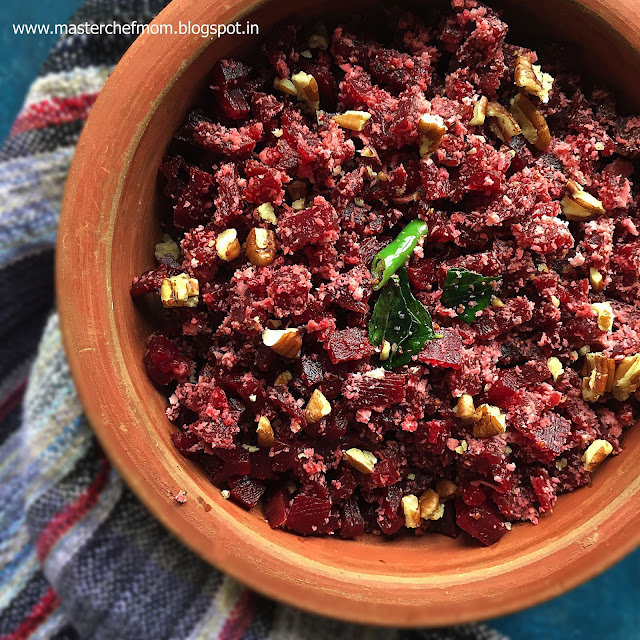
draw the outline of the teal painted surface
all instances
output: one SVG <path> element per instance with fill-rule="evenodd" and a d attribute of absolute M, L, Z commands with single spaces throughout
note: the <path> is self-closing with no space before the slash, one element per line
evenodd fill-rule
<path fill-rule="evenodd" d="M 640 550 L 637 550 L 605 573 L 565 595 L 521 613 L 490 621 L 494 626 L 515 640 L 640 640 Z"/>
<path fill-rule="evenodd" d="M 524 612 L 492 621 L 493 625 L 516 640 L 640 640 L 640 551 L 637 551 L 609 571 L 572 592 L 547 603 Z M 19 110 L 29 85 L 46 58 L 49 49 L 55 41 L 55 36 L 15 36 L 11 27 L 12 23 L 63 23 L 81 4 L 80 0 L 57 0 L 53 3 L 36 0 L 4 0 L 0 9 L 0 60 L 4 61 L 0 68 L 0 140 L 5 137 L 15 116 Z"/>
<path fill-rule="evenodd" d="M 14 35 L 12 25 L 26 23 L 64 23 L 81 4 L 81 0 L 57 0 L 53 2 L 45 0 L 1 0 L 0 5 L 0 84 L 0 140 L 4 139 L 8 133 L 12 122 L 20 109 L 29 84 L 37 74 L 56 38 L 52 35 Z"/>

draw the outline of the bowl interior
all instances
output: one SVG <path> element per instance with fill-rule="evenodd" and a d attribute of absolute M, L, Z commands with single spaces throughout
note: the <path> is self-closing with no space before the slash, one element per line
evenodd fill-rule
<path fill-rule="evenodd" d="M 206 559 L 263 592 L 316 612 L 356 621 L 400 625 L 444 624 L 488 617 L 520 608 L 557 594 L 606 567 L 638 542 L 640 490 L 636 459 L 640 452 L 640 429 L 631 429 L 625 436 L 623 453 L 603 466 L 590 486 L 560 498 L 552 516 L 542 518 L 538 526 L 518 525 L 498 544 L 489 548 L 440 536 L 383 540 L 372 536 L 356 541 L 327 538 L 305 538 L 269 528 L 259 508 L 249 513 L 224 500 L 199 467 L 178 454 L 168 440 L 172 428 L 165 416 L 166 397 L 148 381 L 142 363 L 145 341 L 153 327 L 150 314 L 131 302 L 128 291 L 132 278 L 153 265 L 153 248 L 160 237 L 159 212 L 168 206 L 158 189 L 157 168 L 172 135 L 206 84 L 209 70 L 218 57 L 246 52 L 258 43 L 255 37 L 224 37 L 210 43 L 195 36 L 166 38 L 141 37 L 122 61 L 96 105 L 79 146 L 66 195 L 60 239 L 63 257 L 59 257 L 59 302 L 69 359 L 85 407 L 104 447 L 140 498 L 174 533 Z M 605 77 L 628 105 L 640 106 L 640 59 L 632 47 L 594 14 L 605 14 L 615 26 L 615 15 L 593 1 L 588 9 L 569 1 L 545 0 L 535 3 L 504 3 L 508 22 L 515 24 L 510 41 L 533 45 L 546 36 L 578 45 L 581 68 Z M 263 33 L 281 19 L 325 14 L 339 19 L 339 4 L 277 0 L 254 8 L 250 20 L 259 24 Z M 193 22 L 228 22 L 249 8 L 246 2 L 231 2 L 221 8 L 212 0 L 200 2 L 176 0 L 161 16 L 165 23 L 189 15 Z M 172 497 L 181 489 L 187 490 L 188 504 L 179 507 Z M 76 224 L 79 207 L 84 206 L 83 225 Z M 430 4 L 420 3 L 415 10 L 428 12 Z"/>

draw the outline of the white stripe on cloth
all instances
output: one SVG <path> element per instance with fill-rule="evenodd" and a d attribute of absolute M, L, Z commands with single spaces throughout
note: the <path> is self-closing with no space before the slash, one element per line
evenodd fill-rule
<path fill-rule="evenodd" d="M 5 561 L 9 559 L 15 560 L 19 554 L 19 550 L 24 548 L 25 553 L 25 557 L 16 565 L 12 574 L 6 576 L 2 575 L 0 581 L 2 585 L 2 589 L 0 589 L 0 612 L 7 608 L 11 602 L 24 588 L 40 568 L 39 563 L 35 549 L 30 543 L 27 529 L 23 518 L 22 525 L 17 534 L 7 541 L 7 550 Z M 8 561 L 3 569 L 9 573 L 9 566 Z M 0 566 L 2 566 L 3 561 L 0 557 Z"/>
<path fill-rule="evenodd" d="M 52 584 L 57 584 L 62 570 L 67 566 L 100 526 L 106 521 L 122 495 L 124 488 L 123 482 L 116 472 L 112 469 L 107 485 L 102 491 L 94 507 L 78 521 L 58 540 L 49 553 L 43 565 L 43 571 L 48 581 Z"/>
<path fill-rule="evenodd" d="M 15 432 L 0 446 L 0 586 L 0 618 L 5 609 L 10 606 L 12 601 L 24 588 L 40 569 L 35 549 L 30 540 L 22 504 L 24 488 L 20 472 L 20 456 L 23 454 L 19 432 Z"/>
<path fill-rule="evenodd" d="M 77 67 L 70 71 L 51 73 L 37 78 L 31 86 L 23 104 L 22 111 L 33 105 L 45 100 L 70 98 L 84 94 L 94 94 L 100 91 L 113 68 L 114 67 L 113 66 L 92 66 L 80 68 Z"/>
<path fill-rule="evenodd" d="M 70 162 L 74 152 L 74 147 L 65 147 L 55 151 L 7 161 L 0 164 L 0 263 L 4 268 L 38 249 L 52 248 L 55 242 L 56 232 L 63 189 Z"/>
<path fill-rule="evenodd" d="M 87 428 L 81 405 L 75 393 L 66 361 L 60 342 L 60 333 L 57 315 L 53 315 L 48 322 L 40 347 L 40 355 L 33 369 L 24 404 L 24 423 L 21 431 L 24 456 L 21 461 L 23 466 L 20 472 L 23 485 L 25 508 L 29 508 L 44 492 L 73 469 L 79 459 L 84 456 L 93 439 L 92 432 Z"/>

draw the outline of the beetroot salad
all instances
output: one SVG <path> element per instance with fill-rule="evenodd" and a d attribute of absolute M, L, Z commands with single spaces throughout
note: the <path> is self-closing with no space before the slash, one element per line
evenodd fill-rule
<path fill-rule="evenodd" d="M 637 420 L 640 379 L 640 218 L 633 174 L 640 151 L 640 119 L 619 115 L 610 92 L 580 76 L 569 52 L 549 45 L 536 52 L 506 42 L 507 26 L 496 12 L 472 0 L 454 0 L 450 12 L 425 21 L 400 9 L 387 11 L 382 21 L 356 20 L 348 24 L 288 24 L 276 30 L 250 62 L 221 59 L 212 70 L 209 92 L 176 134 L 159 171 L 168 204 L 162 223 L 165 236 L 156 248 L 157 266 L 134 280 L 131 295 L 154 294 L 162 303 L 161 323 L 149 338 L 144 363 L 150 379 L 166 391 L 176 450 L 201 464 L 223 495 L 248 509 L 259 505 L 270 525 L 301 534 L 356 536 L 465 532 L 485 545 L 494 544 L 518 521 L 535 522 L 553 509 L 557 495 L 587 485 L 600 462 L 620 452 L 622 432 Z"/>

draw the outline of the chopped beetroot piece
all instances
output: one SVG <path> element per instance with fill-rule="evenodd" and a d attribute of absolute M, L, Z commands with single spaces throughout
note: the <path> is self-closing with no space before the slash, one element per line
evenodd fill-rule
<path fill-rule="evenodd" d="M 349 498 L 353 493 L 357 486 L 357 482 L 352 472 L 346 468 L 342 468 L 336 477 L 331 483 L 331 496 L 333 501 Z"/>
<path fill-rule="evenodd" d="M 259 345 L 255 351 L 255 365 L 259 371 L 265 372 L 269 370 L 272 364 L 276 357 L 275 352 L 270 348 L 263 345 Z"/>
<path fill-rule="evenodd" d="M 301 359 L 302 379 L 308 387 L 313 387 L 320 383 L 324 379 L 324 374 L 321 362 L 316 357 L 310 356 L 303 356 Z"/>
<path fill-rule="evenodd" d="M 181 247 L 183 255 L 183 266 L 184 270 L 203 283 L 214 279 L 218 269 L 218 265 L 220 261 L 215 248 L 216 233 L 213 231 L 208 231 L 199 225 L 196 229 L 186 233 L 181 243 Z M 204 295 L 204 286 L 202 292 Z"/>
<path fill-rule="evenodd" d="M 308 496 L 312 496 L 321 498 L 326 499 L 330 497 L 330 493 L 329 489 L 325 483 L 318 482 L 318 481 L 311 480 L 305 483 L 304 488 L 304 494 Z"/>
<path fill-rule="evenodd" d="M 189 228 L 205 223 L 211 218 L 211 214 L 215 192 L 213 176 L 197 167 L 191 166 L 189 170 L 189 180 L 180 194 L 174 206 L 174 224 L 179 228 Z"/>
<path fill-rule="evenodd" d="M 356 262 L 359 262 L 366 267 L 370 268 L 373 259 L 377 253 L 389 243 L 393 239 L 383 236 L 379 237 L 371 237 L 367 238 L 361 242 L 358 248 Z"/>
<path fill-rule="evenodd" d="M 493 339 L 502 334 L 514 329 L 516 327 L 531 320 L 533 305 L 530 301 L 523 297 L 517 297 L 506 302 L 504 307 L 493 311 L 486 310 L 475 322 L 473 326 L 480 336 L 486 340 Z"/>
<path fill-rule="evenodd" d="M 236 449 L 234 439 L 240 428 L 239 423 L 240 413 L 230 406 L 223 391 L 210 383 L 202 382 L 198 385 L 190 384 L 179 385 L 176 389 L 175 395 L 182 404 L 199 415 L 199 419 L 188 426 L 189 430 L 196 435 L 211 448 L 220 449 Z"/>
<path fill-rule="evenodd" d="M 195 127 L 194 139 L 198 144 L 211 151 L 233 158 L 238 158 L 250 155 L 262 133 L 263 128 L 261 122 L 251 127 L 229 128 L 222 125 L 208 122 L 201 122 Z"/>
<path fill-rule="evenodd" d="M 252 160 L 246 162 L 245 173 L 249 179 L 248 184 L 243 193 L 244 196 L 248 202 L 259 204 L 267 202 L 281 205 L 284 194 L 283 184 L 284 185 L 292 180 L 286 173 Z"/>
<path fill-rule="evenodd" d="M 194 433 L 182 431 L 171 433 L 171 440 L 176 449 L 185 457 L 194 457 L 199 449 L 199 439 Z"/>
<path fill-rule="evenodd" d="M 443 454 L 447 448 L 447 440 L 451 437 L 452 427 L 452 420 L 432 420 L 427 422 L 419 422 L 414 433 L 416 450 L 423 452 L 429 452 L 435 454 Z"/>
<path fill-rule="evenodd" d="M 298 404 L 292 394 L 288 391 L 286 387 L 281 385 L 270 388 L 268 392 L 268 401 L 276 408 L 277 413 L 287 415 L 291 421 L 291 427 L 294 431 L 302 427 L 306 426 L 306 422 L 305 413 Z"/>
<path fill-rule="evenodd" d="M 529 248 L 539 254 L 545 254 L 557 252 L 563 249 L 567 249 L 573 246 L 574 241 L 566 223 L 559 218 L 551 217 L 545 215 L 537 218 L 532 218 L 521 224 L 517 224 L 512 227 L 513 232 L 519 246 L 523 248 Z"/>
<path fill-rule="evenodd" d="M 163 194 L 175 201 L 184 190 L 189 173 L 189 166 L 181 156 L 174 156 L 164 159 L 159 169 L 161 174 L 166 178 L 167 182 L 163 191 Z"/>
<path fill-rule="evenodd" d="M 488 475 L 488 479 L 473 481 L 477 486 L 484 486 L 492 488 L 498 493 L 507 493 L 513 490 L 517 483 L 518 479 L 513 471 L 510 470 L 510 465 L 505 461 L 491 466 Z"/>
<path fill-rule="evenodd" d="M 291 253 L 307 245 L 320 245 L 335 242 L 339 231 L 337 214 L 332 205 L 320 196 L 316 196 L 311 207 L 299 211 L 291 210 L 279 218 L 279 232 L 283 250 L 287 253 Z"/>
<path fill-rule="evenodd" d="M 462 340 L 459 333 L 456 329 L 442 329 L 437 332 L 444 337 L 436 338 L 427 342 L 425 346 L 417 357 L 418 361 L 434 366 L 447 367 L 456 369 L 460 368 L 464 353 Z"/>
<path fill-rule="evenodd" d="M 331 511 L 331 500 L 303 494 L 297 494 L 292 502 L 286 522 L 286 527 L 296 533 L 305 534 L 310 534 L 315 533 L 327 525 Z"/>
<path fill-rule="evenodd" d="M 418 261 L 410 262 L 407 266 L 407 270 L 411 287 L 419 291 L 427 290 L 433 283 L 435 281 L 437 262 L 434 258 L 425 258 Z"/>
<path fill-rule="evenodd" d="M 163 335 L 156 333 L 151 336 L 147 343 L 147 351 L 144 358 L 144 362 L 148 375 L 156 384 L 165 385 L 174 380 L 179 382 L 183 382 L 187 380 L 193 370 L 194 363 L 183 355 L 178 347 Z"/>
<path fill-rule="evenodd" d="M 275 473 L 280 473 L 291 470 L 297 461 L 297 448 L 291 443 L 277 438 L 270 450 L 270 455 L 272 455 L 272 467 Z"/>
<path fill-rule="evenodd" d="M 188 409 L 205 418 L 215 418 L 220 417 L 222 413 L 230 409 L 226 395 L 223 390 L 214 383 L 202 381 L 199 384 L 187 383 L 182 384 L 177 387 L 175 393 L 178 400 Z"/>
<path fill-rule="evenodd" d="M 389 517 L 396 513 L 400 507 L 403 494 L 402 489 L 400 485 L 392 485 L 387 488 L 383 500 L 382 505 L 384 513 Z"/>
<path fill-rule="evenodd" d="M 550 373 L 548 368 L 546 362 L 530 362 L 521 367 L 501 370 L 496 379 L 491 385 L 487 391 L 487 396 L 490 402 L 501 407 L 510 407 L 513 396 L 520 390 L 528 388 L 550 378 Z"/>
<path fill-rule="evenodd" d="M 328 339 L 324 344 L 326 350 L 332 362 L 336 364 L 347 361 L 359 360 L 367 358 L 375 353 L 375 347 L 369 343 L 367 334 L 362 329 L 354 328 L 349 328 L 340 331 L 336 331 L 330 334 Z"/>
<path fill-rule="evenodd" d="M 229 480 L 229 484 L 231 497 L 243 506 L 247 508 L 252 508 L 256 506 L 265 491 L 265 486 L 260 482 L 252 479 L 245 475 L 237 479 L 233 478 Z"/>
<path fill-rule="evenodd" d="M 463 188 L 470 191 L 476 191 L 486 193 L 498 193 L 503 189 L 505 173 L 508 168 L 508 162 L 499 152 L 488 151 L 486 146 L 481 144 L 475 146 L 476 152 L 472 155 L 467 154 L 461 165 L 458 179 Z"/>
<path fill-rule="evenodd" d="M 540 451 L 539 455 L 540 459 L 547 461 L 551 460 L 564 450 L 567 439 L 571 430 L 571 423 L 566 419 L 555 413 L 549 412 L 545 412 L 542 416 L 535 431 L 535 441 L 536 445 Z"/>
<path fill-rule="evenodd" d="M 507 528 L 495 508 L 487 503 L 476 506 L 468 506 L 463 500 L 459 499 L 456 502 L 456 521 L 459 527 L 486 546 L 494 544 L 500 540 L 507 533 Z"/>
<path fill-rule="evenodd" d="M 500 407 L 508 407 L 512 398 L 517 392 L 520 387 L 520 377 L 517 371 L 513 369 L 508 369 L 499 373 L 497 379 L 492 383 L 487 392 L 487 396 L 490 402 Z"/>
<path fill-rule="evenodd" d="M 395 485 L 400 481 L 401 475 L 398 467 L 392 459 L 385 458 L 376 463 L 373 471 L 367 479 L 373 486 L 383 487 Z"/>
<path fill-rule="evenodd" d="M 272 467 L 272 460 L 269 449 L 261 449 L 260 451 L 252 453 L 250 457 L 251 466 L 250 477 L 259 480 L 265 480 L 273 478 L 275 474 Z"/>
<path fill-rule="evenodd" d="M 330 283 L 328 288 L 332 301 L 344 309 L 364 313 L 369 311 L 368 300 L 373 292 L 371 275 L 368 269 L 361 266 L 352 269 L 346 273 L 341 274 Z"/>
<path fill-rule="evenodd" d="M 222 461 L 222 465 L 219 467 L 214 475 L 214 482 L 224 482 L 235 476 L 239 476 L 251 473 L 251 464 L 249 452 L 241 448 L 226 450 L 216 450 L 216 454 Z"/>
<path fill-rule="evenodd" d="M 536 494 L 537 499 L 540 504 L 540 511 L 545 512 L 552 509 L 556 501 L 556 491 L 553 484 L 550 479 L 549 474 L 545 469 L 539 469 L 536 474 L 530 477 L 531 484 Z"/>
<path fill-rule="evenodd" d="M 345 399 L 349 405 L 355 408 L 371 408 L 378 411 L 403 401 L 405 397 L 406 376 L 400 374 L 385 372 L 381 377 L 371 377 L 361 374 L 350 374 L 344 384 L 343 391 Z"/>
<path fill-rule="evenodd" d="M 349 417 L 342 403 L 336 403 L 334 402 L 332 406 L 332 411 L 326 419 L 325 436 L 329 441 L 336 441 L 343 437 L 346 433 L 349 421 Z"/>
<path fill-rule="evenodd" d="M 474 507 L 478 506 L 484 503 L 486 499 L 486 495 L 481 488 L 469 483 L 465 482 L 460 484 L 460 494 L 461 498 L 466 505 Z"/>
<path fill-rule="evenodd" d="M 258 92 L 254 92 L 251 97 L 251 107 L 256 119 L 262 122 L 266 122 L 273 119 L 282 111 L 284 104 L 278 100 L 274 95 Z"/>
<path fill-rule="evenodd" d="M 401 198 L 406 193 L 406 180 L 407 176 L 406 171 L 402 165 L 401 165 L 386 174 L 386 179 L 377 183 L 375 188 L 370 196 L 374 198 L 386 199 Z"/>
<path fill-rule="evenodd" d="M 332 70 L 329 67 L 331 60 L 326 54 L 320 54 L 318 58 L 318 64 L 308 64 L 305 71 L 314 77 L 317 83 L 320 96 L 320 102 L 327 111 L 335 111 L 337 98 L 337 93 L 336 80 Z M 325 60 L 320 60 L 322 56 Z"/>
<path fill-rule="evenodd" d="M 335 400 L 341 396 L 343 384 L 342 375 L 343 372 L 333 372 L 325 374 L 325 379 L 321 386 L 322 393 L 330 400 Z M 342 430 L 342 422 L 338 427 Z M 348 363 L 342 363 L 345 364 L 355 364 L 352 362 Z M 350 369 L 345 369 L 345 373 Z M 346 430 L 346 422 L 344 426 Z M 347 423 L 349 418 L 347 416 Z"/>
<path fill-rule="evenodd" d="M 189 429 L 203 441 L 212 447 L 218 449 L 230 449 L 235 446 L 234 439 L 239 430 L 237 415 L 228 411 L 224 416 L 217 419 L 209 420 L 200 420 L 189 425 Z"/>
<path fill-rule="evenodd" d="M 348 539 L 360 537 L 364 534 L 365 526 L 364 520 L 359 508 L 357 499 L 351 498 L 344 502 L 341 521 L 340 532 L 343 537 Z"/>
<path fill-rule="evenodd" d="M 324 526 L 319 529 L 319 532 L 325 534 L 331 534 L 340 529 L 341 525 L 341 518 L 338 509 L 333 509 L 329 517 L 327 522 Z"/>
<path fill-rule="evenodd" d="M 384 534 L 391 536 L 398 532 L 405 524 L 405 519 L 402 513 L 396 513 L 390 516 L 382 515 L 378 516 L 378 523 L 381 530 Z"/>
<path fill-rule="evenodd" d="M 154 292 L 159 292 L 164 279 L 172 275 L 176 275 L 180 270 L 178 264 L 176 269 L 170 267 L 165 264 L 161 264 L 158 268 L 147 271 L 135 279 L 132 284 L 130 290 L 132 297 L 136 297 Z"/>
<path fill-rule="evenodd" d="M 247 409 L 254 413 L 259 412 L 264 405 L 266 398 L 266 394 L 264 386 L 255 376 L 250 373 L 242 375 L 227 375 L 217 377 L 217 381 L 220 387 L 227 392 L 235 395 L 243 400 Z"/>
<path fill-rule="evenodd" d="M 234 120 L 239 120 L 243 119 L 249 114 L 250 108 L 242 92 L 236 88 L 213 92 L 219 105 L 225 115 Z"/>
<path fill-rule="evenodd" d="M 429 530 L 439 533 L 451 538 L 457 538 L 460 531 L 457 525 L 456 519 L 455 504 L 453 501 L 447 501 L 445 504 L 444 512 L 441 518 L 437 520 L 429 522 Z"/>
<path fill-rule="evenodd" d="M 239 400 L 233 397 L 227 398 L 230 409 L 234 414 L 238 416 L 238 421 L 240 422 L 246 411 L 246 406 Z"/>
<path fill-rule="evenodd" d="M 267 501 L 265 507 L 265 516 L 270 526 L 275 529 L 283 526 L 286 523 L 289 506 L 289 495 L 283 488 L 277 488 Z"/>
<path fill-rule="evenodd" d="M 215 179 L 218 185 L 218 195 L 215 201 L 216 212 L 215 217 L 216 223 L 222 226 L 227 224 L 236 217 L 242 214 L 242 196 L 241 187 L 246 186 L 246 180 L 240 179 L 237 168 L 234 164 L 223 164 L 215 175 Z"/>
<path fill-rule="evenodd" d="M 501 514 L 509 520 L 528 520 L 536 523 L 538 516 L 538 511 L 535 506 L 537 500 L 533 490 L 529 485 L 520 484 L 516 489 L 508 493 L 503 494 L 497 493 L 493 496 L 493 501 Z"/>
<path fill-rule="evenodd" d="M 230 87 L 235 87 L 240 82 L 248 77 L 252 71 L 251 67 L 239 61 L 230 59 L 220 59 L 215 64 L 213 70 L 213 78 L 214 86 L 221 90 L 225 90 Z"/>
<path fill-rule="evenodd" d="M 551 411 L 540 412 L 543 407 L 538 406 L 539 400 L 535 397 L 531 397 L 513 412 L 513 426 L 523 437 L 527 445 L 526 451 L 532 457 L 543 462 L 549 462 L 559 455 L 565 448 L 571 429 L 570 421 L 558 414 Z"/>
<path fill-rule="evenodd" d="M 310 269 L 312 273 L 316 273 L 325 278 L 333 278 L 337 270 L 339 260 L 338 253 L 334 245 L 329 244 L 323 245 L 308 246 L 304 248 L 304 252 L 309 264 Z"/>
<path fill-rule="evenodd" d="M 273 312 L 276 317 L 282 317 L 302 314 L 307 310 L 311 301 L 309 293 L 312 287 L 311 274 L 307 268 L 300 265 L 292 265 L 280 267 L 272 273 L 272 280 L 267 289 L 268 296 L 273 300 Z"/>
<path fill-rule="evenodd" d="M 433 201 L 448 197 L 451 190 L 448 170 L 443 167 L 437 167 L 433 160 L 429 159 L 422 159 L 420 172 L 422 180 L 422 186 L 424 187 L 426 200 Z"/>

